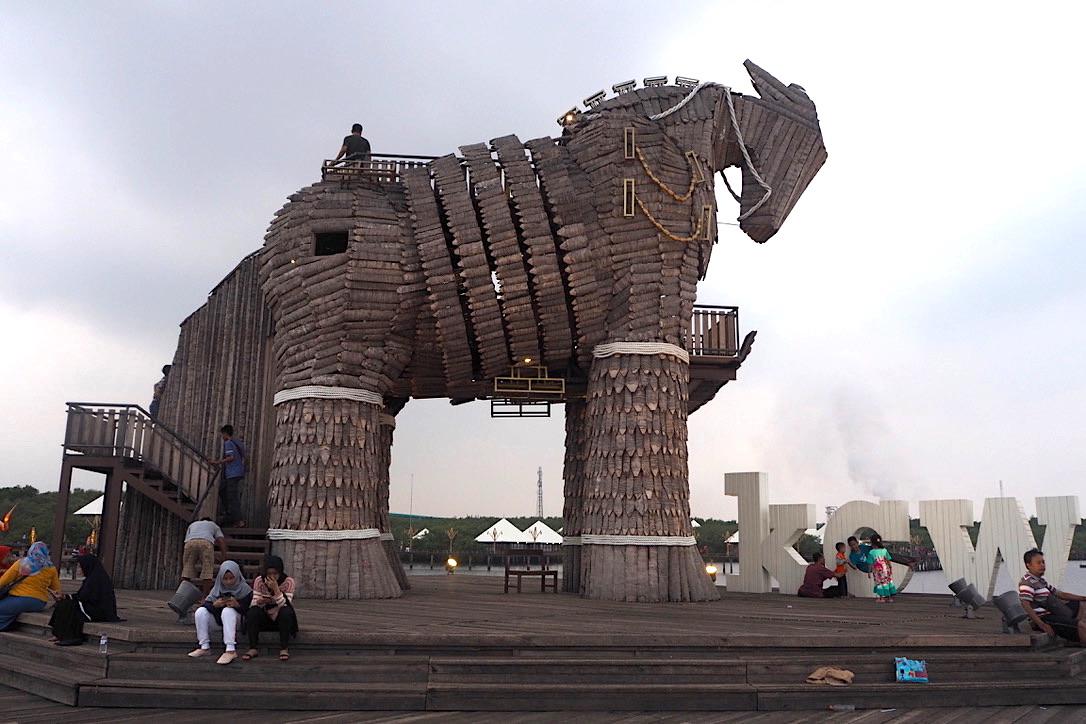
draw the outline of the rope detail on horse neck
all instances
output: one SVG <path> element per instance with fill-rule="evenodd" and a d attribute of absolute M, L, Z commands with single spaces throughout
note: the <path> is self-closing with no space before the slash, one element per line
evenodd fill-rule
<path fill-rule="evenodd" d="M 364 402 L 384 407 L 383 397 L 377 393 L 362 389 L 314 385 L 307 385 L 279 391 L 273 396 L 273 406 L 277 406 L 282 403 L 288 401 L 308 398 L 323 399 L 340 399 Z"/>
<path fill-rule="evenodd" d="M 748 218 L 767 202 L 773 191 L 755 167 L 748 150 L 741 130 L 739 126 L 730 87 L 720 86 L 723 90 L 723 94 L 729 114 L 730 124 L 736 135 L 736 140 L 746 164 L 756 182 L 766 191 L 763 197 L 750 209 L 740 215 L 737 220 L 742 221 Z M 719 85 L 711 82 L 701 82 L 696 86 L 678 103 L 663 112 L 649 116 L 650 120 L 660 120 L 679 110 L 692 100 L 697 93 L 704 88 Z M 725 184 L 732 195 L 736 200 L 741 202 L 741 197 L 736 195 L 725 178 Z"/>
<path fill-rule="evenodd" d="M 597 345 L 593 350 L 593 358 L 604 358 L 619 354 L 654 355 L 670 355 L 676 357 L 689 364 L 689 352 L 674 344 L 658 342 L 625 342 L 621 341 Z"/>

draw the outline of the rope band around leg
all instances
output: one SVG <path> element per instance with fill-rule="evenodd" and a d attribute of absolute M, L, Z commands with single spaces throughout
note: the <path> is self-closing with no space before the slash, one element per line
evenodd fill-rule
<path fill-rule="evenodd" d="M 379 529 L 373 528 L 346 530 L 306 530 L 278 529 L 272 528 L 267 531 L 267 539 L 273 540 L 320 541 L 363 540 L 371 539 L 394 540 L 393 533 L 383 533 Z"/>
<path fill-rule="evenodd" d="M 630 535 L 582 534 L 581 536 L 564 538 L 563 545 L 600 545 L 621 546 L 632 545 L 657 547 L 662 546 L 696 546 L 696 540 L 695 536 L 652 536 Z"/>
<path fill-rule="evenodd" d="M 690 359 L 688 351 L 674 344 L 658 342 L 613 342 L 597 345 L 593 351 L 593 356 L 598 359 L 620 354 L 653 355 L 668 355 L 676 357 L 688 364 Z"/>
<path fill-rule="evenodd" d="M 273 402 L 275 406 L 288 401 L 308 398 L 319 399 L 340 399 L 364 402 L 383 407 L 383 398 L 380 394 L 367 390 L 331 386 L 307 385 L 279 391 L 274 395 Z"/>

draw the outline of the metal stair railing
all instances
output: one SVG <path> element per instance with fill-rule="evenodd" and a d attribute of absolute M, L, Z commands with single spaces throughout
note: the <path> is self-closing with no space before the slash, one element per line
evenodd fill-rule
<path fill-rule="evenodd" d="M 221 467 L 214 465 L 197 449 L 172 430 L 156 420 L 140 406 L 131 404 L 69 402 L 64 444 L 64 453 L 125 458 L 141 462 L 148 468 L 155 470 L 172 483 L 190 500 L 195 502 L 194 517 L 198 514 L 207 497 L 215 487 L 221 475 Z"/>

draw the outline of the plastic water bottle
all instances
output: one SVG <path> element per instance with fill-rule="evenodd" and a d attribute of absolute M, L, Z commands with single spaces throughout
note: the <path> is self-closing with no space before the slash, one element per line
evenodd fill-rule
<path fill-rule="evenodd" d="M 104 633 L 100 636 L 99 647 L 99 654 L 108 654 L 108 636 Z"/>

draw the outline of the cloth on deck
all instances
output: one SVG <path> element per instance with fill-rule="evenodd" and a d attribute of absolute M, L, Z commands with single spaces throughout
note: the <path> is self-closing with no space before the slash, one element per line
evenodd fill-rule
<path fill-rule="evenodd" d="M 846 686 L 852 683 L 854 679 L 854 673 L 846 669 L 825 666 L 815 669 L 806 679 L 806 683 L 815 684 L 821 684 L 835 686 Z"/>

